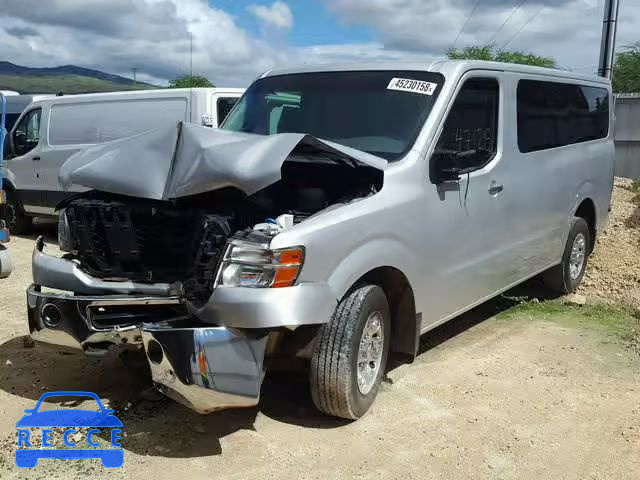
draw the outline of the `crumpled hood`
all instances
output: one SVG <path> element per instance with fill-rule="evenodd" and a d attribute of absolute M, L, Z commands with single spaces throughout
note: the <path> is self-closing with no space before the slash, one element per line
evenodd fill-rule
<path fill-rule="evenodd" d="M 382 170 L 386 168 L 386 160 L 359 150 L 315 138 L 307 134 L 285 133 L 267 136 L 215 129 L 181 122 L 174 126 L 152 130 L 130 137 L 90 147 L 71 156 L 59 171 L 59 180 L 65 191 L 73 184 L 112 193 L 158 200 L 164 200 L 192 195 L 227 187 L 235 187 L 250 195 L 280 180 L 282 163 L 297 150 L 310 151 L 328 163 L 342 163 L 353 166 L 366 165 Z"/>

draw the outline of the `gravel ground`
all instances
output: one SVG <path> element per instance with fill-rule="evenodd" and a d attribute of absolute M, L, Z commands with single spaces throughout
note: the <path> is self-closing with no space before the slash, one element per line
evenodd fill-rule
<path fill-rule="evenodd" d="M 150 401 L 141 396 L 150 383 L 144 371 L 125 369 L 114 355 L 103 361 L 59 353 L 24 342 L 26 330 L 24 290 L 30 281 L 30 257 L 34 237 L 15 237 L 11 244 L 17 267 L 11 278 L 0 282 L 0 478 L 125 478 L 148 479 L 184 477 L 238 479 L 252 478 L 305 479 L 361 478 L 444 479 L 640 479 L 640 359 L 606 328 L 593 328 L 579 308 L 552 315 L 536 312 L 535 304 L 523 312 L 511 309 L 507 319 L 493 314 L 510 306 L 499 298 L 423 337 L 418 361 L 390 371 L 373 409 L 360 421 L 349 423 L 325 417 L 314 410 L 302 377 L 293 374 L 267 377 L 259 407 L 200 416 L 168 400 Z M 43 460 L 32 470 L 16 469 L 13 460 L 16 437 L 15 423 L 44 391 L 64 390 L 95 391 L 123 420 L 125 463 L 122 469 L 105 470 L 97 460 L 69 461 Z M 631 303 L 638 300 L 637 213 L 630 202 L 632 195 L 618 181 L 610 226 L 598 245 L 584 293 L 610 296 Z M 38 226 L 42 233 L 54 234 L 48 226 Z"/>
<path fill-rule="evenodd" d="M 593 254 L 589 261 L 589 266 L 579 292 L 587 295 L 600 297 L 607 300 L 625 303 L 640 310 L 640 266 L 638 261 L 640 254 L 640 193 L 632 191 L 633 181 L 626 179 L 616 178 L 613 194 L 612 210 L 606 230 L 600 234 Z"/>

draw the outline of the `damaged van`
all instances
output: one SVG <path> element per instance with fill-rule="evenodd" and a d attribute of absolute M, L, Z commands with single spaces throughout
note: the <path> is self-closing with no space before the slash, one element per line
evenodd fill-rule
<path fill-rule="evenodd" d="M 316 407 L 329 414 L 350 419 L 360 418 L 373 403 L 389 358 L 414 359 L 422 334 L 534 275 L 542 274 L 547 285 L 561 293 L 575 290 L 582 278 L 597 235 L 606 224 L 613 182 L 613 145 L 610 83 L 604 79 L 543 68 L 485 62 L 449 61 L 426 65 L 399 63 L 333 65 L 267 72 L 252 84 L 217 131 L 184 122 L 82 150 L 66 161 L 58 176 L 65 190 L 77 186 L 88 189 L 59 203 L 59 246 L 66 254 L 61 258 L 47 254 L 43 240 L 38 238 L 33 255 L 33 283 L 27 292 L 30 335 L 34 340 L 99 356 L 116 344 L 135 345 L 146 353 L 154 384 L 164 394 L 201 413 L 257 405 L 264 373 L 276 359 L 302 358 L 309 366 L 309 388 Z"/>

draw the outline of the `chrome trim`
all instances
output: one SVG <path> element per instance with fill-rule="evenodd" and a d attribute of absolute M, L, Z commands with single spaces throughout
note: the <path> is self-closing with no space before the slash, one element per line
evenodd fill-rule
<path fill-rule="evenodd" d="M 583 271 L 586 257 L 586 240 L 584 234 L 578 233 L 574 240 L 570 254 L 569 261 L 569 275 L 572 280 L 576 280 Z"/>
<path fill-rule="evenodd" d="M 35 285 L 31 285 L 27 290 L 27 301 L 30 335 L 36 341 L 81 351 L 98 356 L 106 352 L 91 351 L 91 345 L 99 343 L 119 343 L 142 344 L 142 339 L 139 327 L 135 325 L 119 326 L 114 326 L 107 329 L 100 329 L 91 324 L 86 315 L 86 308 L 88 304 L 110 305 L 114 303 L 135 305 L 140 304 L 159 303 L 174 304 L 179 303 L 178 297 L 155 298 L 146 296 L 141 297 L 107 296 L 103 297 L 87 296 L 74 296 L 70 293 L 52 293 L 37 291 Z M 40 316 L 45 305 L 54 305 L 61 311 L 62 317 L 60 323 L 53 327 L 46 325 Z"/>
<path fill-rule="evenodd" d="M 154 297 L 137 297 L 114 299 L 113 300 L 103 299 L 107 297 L 100 297 L 93 300 L 87 305 L 87 308 L 91 307 L 112 306 L 137 305 L 169 305 L 180 304 L 182 300 L 177 296 L 169 296 L 160 298 Z M 82 297 L 73 297 L 76 298 L 84 298 Z"/>
<path fill-rule="evenodd" d="M 153 361 L 148 357 L 148 361 L 154 383 L 160 391 L 174 400 L 201 414 L 227 408 L 256 406 L 258 402 L 263 375 L 263 363 L 268 334 L 264 333 L 260 336 L 250 336 L 239 330 L 222 327 L 200 328 L 174 328 L 169 325 L 153 324 L 143 324 L 141 328 L 145 351 L 148 351 L 150 342 L 157 342 L 162 349 L 162 357 L 159 361 L 155 356 Z"/>
<path fill-rule="evenodd" d="M 358 389 L 362 395 L 367 395 L 373 387 L 378 377 L 382 362 L 384 347 L 384 319 L 382 315 L 379 311 L 374 311 L 369 316 L 364 326 L 359 343 L 357 359 L 357 383 Z"/>
<path fill-rule="evenodd" d="M 130 281 L 108 281 L 95 278 L 82 271 L 75 262 L 61 258 L 43 254 L 44 244 L 43 236 L 38 236 L 32 256 L 32 266 L 33 280 L 35 284 L 52 288 L 84 294 L 115 293 L 127 294 L 134 293 L 152 295 L 167 295 L 173 293 L 170 283 L 141 283 Z"/>

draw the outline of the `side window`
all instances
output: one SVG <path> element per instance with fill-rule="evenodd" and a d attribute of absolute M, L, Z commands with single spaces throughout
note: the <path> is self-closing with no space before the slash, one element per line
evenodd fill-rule
<path fill-rule="evenodd" d="M 518 84 L 517 99 L 518 143 L 521 153 L 540 151 L 607 137 L 609 129 L 609 97 L 607 89 L 573 84 L 527 80 L 522 80 Z"/>
<path fill-rule="evenodd" d="M 24 155 L 36 147 L 39 142 L 40 134 L 41 109 L 34 109 L 26 114 L 17 126 L 13 134 L 13 142 L 16 155 Z"/>
<path fill-rule="evenodd" d="M 216 109 L 217 108 L 218 127 L 224 120 L 231 110 L 235 105 L 239 99 L 236 97 L 221 97 L 217 99 Z"/>
<path fill-rule="evenodd" d="M 499 101 L 499 85 L 497 79 L 483 78 L 475 78 L 466 81 L 460 90 L 449 113 L 431 159 L 430 170 L 431 179 L 433 183 L 439 183 L 443 181 L 457 179 L 460 174 L 464 174 L 483 167 L 493 159 L 497 150 L 497 140 Z"/>

